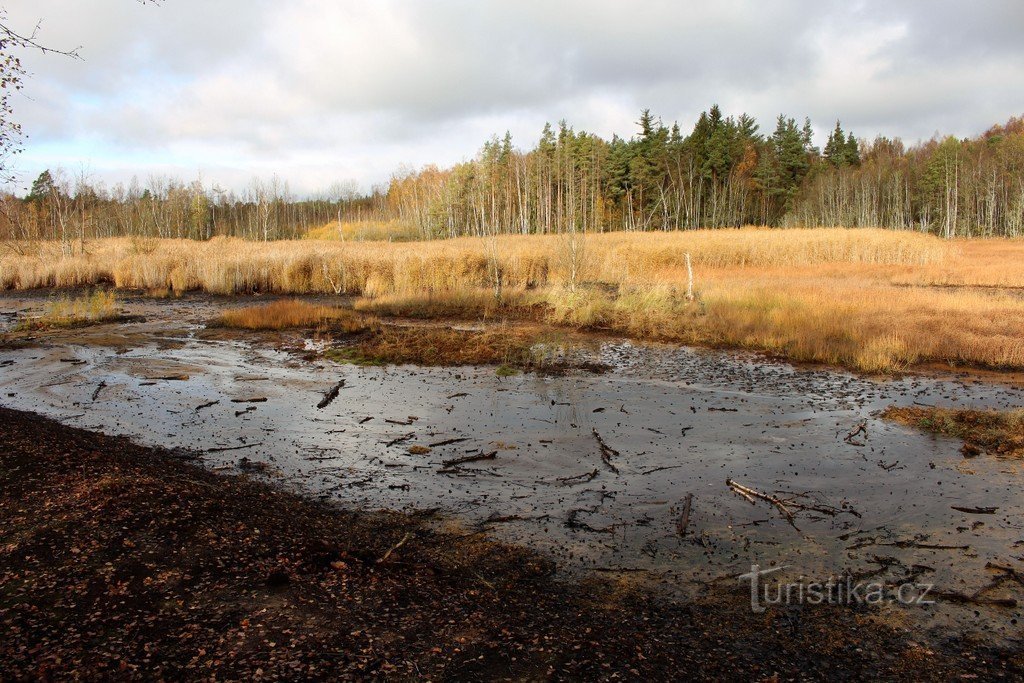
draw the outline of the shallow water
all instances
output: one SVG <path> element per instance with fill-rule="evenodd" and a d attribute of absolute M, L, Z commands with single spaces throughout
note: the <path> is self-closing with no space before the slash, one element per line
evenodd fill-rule
<path fill-rule="evenodd" d="M 729 586 L 753 564 L 786 566 L 785 575 L 822 579 L 845 571 L 897 584 L 908 574 L 948 592 L 972 593 L 993 579 L 986 562 L 1022 568 L 1024 530 L 1019 463 L 984 457 L 964 460 L 957 442 L 880 421 L 871 414 L 887 405 L 930 404 L 1004 408 L 1024 404 L 1020 388 L 951 377 L 877 381 L 831 370 L 803 369 L 746 354 L 610 341 L 593 342 L 585 351 L 613 368 L 606 374 L 496 377 L 493 368 L 363 368 L 307 360 L 257 340 L 203 340 L 198 323 L 213 303 L 149 303 L 148 323 L 124 326 L 132 343 L 95 342 L 108 332 L 61 333 L 39 347 L 0 351 L 0 404 L 56 417 L 67 424 L 131 436 L 143 443 L 203 451 L 210 467 L 237 466 L 241 458 L 273 465 L 269 476 L 312 494 L 368 508 L 440 509 L 464 524 L 547 552 L 572 571 L 615 571 L 691 595 L 712 580 Z M 943 604 L 899 611 L 913 626 L 978 629 L 1014 640 L 1021 609 Z M 744 500 L 725 484 L 728 479 L 789 501 L 793 524 L 769 502 Z M 495 458 L 446 468 L 443 461 L 496 451 Z M 329 387 L 345 381 L 336 400 L 321 410 L 316 407 Z M 685 537 L 676 529 L 688 494 L 693 496 Z M 990 595 L 1024 599 L 1020 585 L 1009 583 Z M 957 512 L 953 506 L 999 508 L 990 515 Z M 863 419 L 867 437 L 844 438 Z M 428 454 L 409 454 L 412 445 L 432 447 Z M 600 440 L 610 449 L 602 460 Z"/>

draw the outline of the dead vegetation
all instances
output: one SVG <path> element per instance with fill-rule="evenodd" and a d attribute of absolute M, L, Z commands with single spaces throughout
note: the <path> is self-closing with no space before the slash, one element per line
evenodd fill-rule
<path fill-rule="evenodd" d="M 917 364 L 936 362 L 1004 370 L 1024 368 L 1024 273 L 1019 266 L 1024 244 L 1013 240 L 947 241 L 917 233 L 864 229 L 773 230 L 748 228 L 660 233 L 614 233 L 579 235 L 585 247 L 567 255 L 561 236 L 508 236 L 409 243 L 299 240 L 264 244 L 221 238 L 205 242 L 150 240 L 144 249 L 126 239 L 96 240 L 84 254 L 44 256 L 47 246 L 0 262 L 0 288 L 70 287 L 108 281 L 125 288 L 174 292 L 201 290 L 213 293 L 347 294 L 356 297 L 355 309 L 371 313 L 428 319 L 517 320 L 683 343 L 760 350 L 793 360 L 839 365 L 867 372 L 895 373 Z"/>
<path fill-rule="evenodd" d="M 576 367 L 593 370 L 600 369 L 592 364 L 575 363 L 560 355 L 558 342 L 553 342 L 551 335 L 536 328 L 502 325 L 477 330 L 421 325 L 406 326 L 390 325 L 378 325 L 349 344 L 334 347 L 324 352 L 325 357 L 335 361 L 372 366 L 376 365 L 407 364 L 431 366 L 497 365 L 499 374 L 514 374 L 519 371 L 556 372 Z"/>
<path fill-rule="evenodd" d="M 1008 411 L 962 409 L 917 406 L 905 407 L 891 406 L 882 413 L 883 418 L 930 432 L 960 439 L 965 442 L 962 451 L 965 456 L 974 456 L 983 452 L 1002 457 L 1024 458 L 1024 409 Z"/>
<path fill-rule="evenodd" d="M 214 323 L 226 327 L 253 330 L 280 330 L 296 328 L 327 328 L 347 333 L 366 331 L 376 323 L 368 316 L 356 314 L 349 309 L 316 304 L 297 299 L 281 299 L 268 304 L 230 309 L 224 312 Z"/>

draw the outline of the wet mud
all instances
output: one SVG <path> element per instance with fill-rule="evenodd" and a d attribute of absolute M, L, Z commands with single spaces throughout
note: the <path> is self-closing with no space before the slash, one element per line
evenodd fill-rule
<path fill-rule="evenodd" d="M 436 511 L 443 522 L 547 552 L 569 574 L 597 573 L 655 585 L 673 595 L 696 595 L 707 585 L 743 587 L 736 577 L 752 567 L 785 567 L 775 576 L 816 581 L 843 574 L 895 586 L 908 580 L 934 585 L 935 605 L 885 606 L 884 616 L 941 639 L 969 631 L 1007 642 L 1018 642 L 1024 584 L 998 580 L 1001 566 L 1024 570 L 1021 462 L 984 457 L 963 459 L 958 442 L 880 420 L 875 413 L 890 405 L 932 405 L 1007 408 L 1024 404 L 1021 386 L 973 377 L 934 373 L 885 380 L 770 361 L 756 355 L 596 339 L 582 341 L 574 352 L 609 367 L 608 372 L 498 377 L 493 368 L 358 367 L 308 358 L 323 342 L 294 333 L 246 336 L 209 333 L 203 323 L 229 302 L 208 298 L 133 302 L 144 321 L 39 335 L 25 348 L 0 348 L 0 404 L 56 418 L 66 424 L 134 438 L 141 443 L 200 452 L 208 468 L 246 471 L 308 494 L 358 508 Z M 0 299 L 6 313 L 30 309 L 38 299 Z"/>

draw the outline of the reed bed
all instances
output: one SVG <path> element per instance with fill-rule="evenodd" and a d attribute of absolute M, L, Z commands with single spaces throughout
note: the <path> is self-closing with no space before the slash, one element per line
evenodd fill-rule
<path fill-rule="evenodd" d="M 353 295 L 357 309 L 378 314 L 431 318 L 518 319 L 688 343 L 766 350 L 795 360 L 836 364 L 868 372 L 893 372 L 919 363 L 938 362 L 1006 369 L 1024 369 L 1024 299 L 1015 288 L 1024 287 L 1024 243 L 1006 240 L 946 241 L 924 234 L 866 229 L 745 229 L 659 233 L 612 233 L 589 235 L 574 242 L 566 236 L 510 236 L 407 243 L 319 241 L 314 240 L 262 243 L 220 238 L 205 242 L 166 240 L 113 239 L 87 242 L 85 253 L 62 257 L 58 244 L 38 243 L 34 252 L 0 260 L 0 288 L 73 287 L 104 283 L 137 290 L 204 291 L 227 295 L 254 292 L 293 294 L 327 293 Z M 687 296 L 690 284 L 685 255 L 689 254 L 694 273 L 692 299 Z"/>

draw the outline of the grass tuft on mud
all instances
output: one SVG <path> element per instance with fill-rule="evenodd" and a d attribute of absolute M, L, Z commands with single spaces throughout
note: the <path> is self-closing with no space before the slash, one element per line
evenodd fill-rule
<path fill-rule="evenodd" d="M 219 476 L 168 452 L 65 426 L 43 417 L 0 408 L 0 573 L 0 680 L 307 680 L 366 679 L 499 680 L 719 679 L 820 678 L 927 680 L 1018 678 L 1024 673 L 1021 653 L 994 649 L 979 641 L 957 640 L 929 649 L 914 642 L 920 636 L 873 621 L 862 610 L 822 605 L 800 611 L 798 629 L 788 609 L 751 614 L 747 590 L 711 590 L 699 601 L 681 604 L 598 580 L 585 586 L 551 578 L 554 563 L 524 549 L 489 541 L 478 534 L 432 532 L 417 515 L 347 511 L 277 490 L 248 476 Z"/>
<path fill-rule="evenodd" d="M 404 364 L 433 366 L 496 365 L 500 375 L 511 375 L 521 371 L 558 372 L 577 367 L 590 370 L 601 370 L 595 364 L 575 363 L 565 358 L 560 345 L 550 334 L 531 327 L 516 327 L 504 325 L 478 330 L 467 330 L 448 327 L 418 325 L 412 326 L 381 325 L 349 345 L 339 346 L 324 351 L 324 356 L 331 360 L 365 366 Z"/>
<path fill-rule="evenodd" d="M 883 418 L 930 432 L 964 440 L 963 454 L 970 456 L 983 452 L 998 456 L 1018 458 L 1024 457 L 1024 409 L 1007 411 L 960 409 L 933 407 L 899 407 L 891 406 L 882 413 Z"/>
<path fill-rule="evenodd" d="M 355 313 L 348 309 L 317 304 L 298 299 L 282 299 L 264 305 L 243 307 L 227 310 L 214 322 L 215 326 L 252 330 L 281 330 L 297 328 L 319 328 L 328 327 L 332 330 L 347 333 L 364 331 L 376 324 L 372 318 Z"/>
<path fill-rule="evenodd" d="M 32 331 L 59 328 L 72 328 L 125 320 L 125 316 L 120 309 L 118 300 L 114 292 L 105 290 L 96 290 L 91 293 L 76 297 L 61 297 L 47 302 L 41 315 L 34 317 L 23 317 L 14 327 L 14 331 Z"/>

